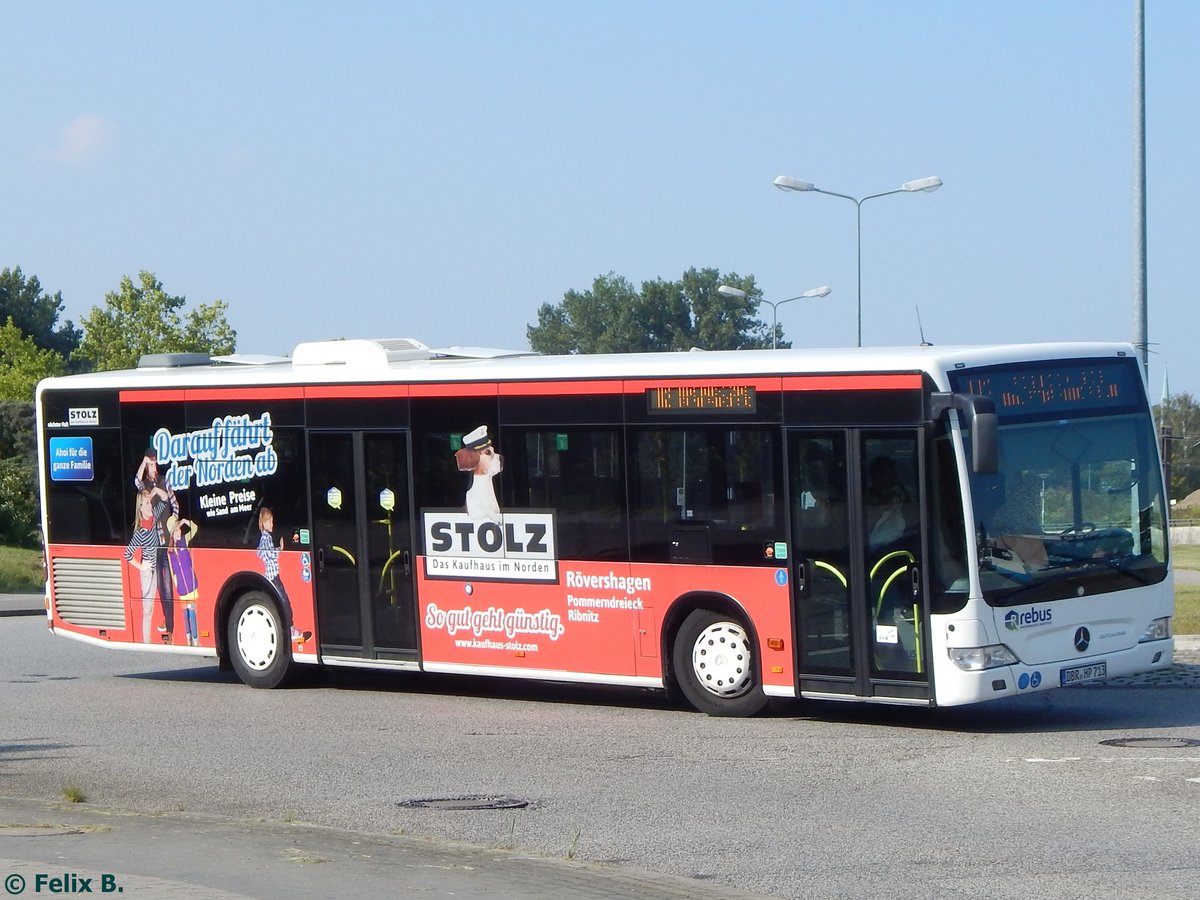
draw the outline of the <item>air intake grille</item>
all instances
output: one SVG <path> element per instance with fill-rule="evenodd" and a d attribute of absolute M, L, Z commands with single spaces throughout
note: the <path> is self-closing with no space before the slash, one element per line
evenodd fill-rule
<path fill-rule="evenodd" d="M 76 626 L 121 629 L 125 629 L 125 618 L 120 560 L 98 559 L 54 558 L 52 563 L 54 594 L 57 613 L 63 621 Z"/>

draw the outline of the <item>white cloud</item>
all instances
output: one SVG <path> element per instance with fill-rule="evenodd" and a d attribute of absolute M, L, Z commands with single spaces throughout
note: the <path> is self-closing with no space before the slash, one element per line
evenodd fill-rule
<path fill-rule="evenodd" d="M 101 116 L 86 114 L 75 117 L 60 128 L 54 144 L 47 154 L 49 158 L 69 166 L 82 168 L 101 162 L 111 154 L 118 142 L 119 130 L 115 123 Z"/>

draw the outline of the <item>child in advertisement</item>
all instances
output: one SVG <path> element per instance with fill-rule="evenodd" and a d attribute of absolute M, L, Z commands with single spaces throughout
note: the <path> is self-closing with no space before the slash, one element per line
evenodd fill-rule
<path fill-rule="evenodd" d="M 199 646 L 197 620 L 195 604 L 198 597 L 198 585 L 192 561 L 189 544 L 198 530 L 198 524 L 186 518 L 179 518 L 173 515 L 167 521 L 168 541 L 168 554 L 176 596 L 180 603 L 185 622 L 187 645 L 192 647 Z"/>
<path fill-rule="evenodd" d="M 274 517 L 270 508 L 264 506 L 259 513 L 260 538 L 257 549 L 257 554 L 263 562 L 265 576 L 275 588 L 280 600 L 284 621 L 284 628 L 290 635 L 291 642 L 303 643 L 311 637 L 311 632 L 302 632 L 294 627 L 292 610 L 289 597 L 280 576 L 279 561 L 279 554 L 284 544 L 284 538 L 280 538 L 278 548 L 275 544 L 273 537 Z"/>

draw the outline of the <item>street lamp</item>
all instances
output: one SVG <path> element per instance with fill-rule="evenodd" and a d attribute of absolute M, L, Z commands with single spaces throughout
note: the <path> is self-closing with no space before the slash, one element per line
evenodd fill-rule
<path fill-rule="evenodd" d="M 831 289 L 827 286 L 811 289 L 797 296 L 774 302 L 761 299 L 757 302 L 770 305 L 773 311 L 772 334 L 772 349 L 777 349 L 777 308 L 785 303 L 800 299 L 824 297 L 831 293 Z M 729 297 L 743 299 L 747 297 L 747 292 L 729 285 L 721 284 L 717 290 L 719 294 Z"/>
<path fill-rule="evenodd" d="M 855 203 L 857 210 L 857 221 L 858 251 L 857 264 L 858 298 L 857 302 L 858 312 L 858 346 L 862 347 L 861 257 L 861 207 L 864 201 L 903 192 L 933 192 L 942 186 L 943 182 L 938 176 L 932 176 L 907 182 L 897 189 L 859 198 L 818 188 L 813 184 L 788 176 L 779 176 L 773 181 L 776 187 L 784 191 L 815 192 L 846 199 Z"/>

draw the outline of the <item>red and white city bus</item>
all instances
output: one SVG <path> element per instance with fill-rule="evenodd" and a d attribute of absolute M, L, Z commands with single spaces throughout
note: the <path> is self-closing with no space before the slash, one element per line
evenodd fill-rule
<path fill-rule="evenodd" d="M 306 664 L 411 670 L 680 690 L 693 706 L 716 715 L 752 715 L 774 696 L 952 706 L 1170 666 L 1173 599 L 1161 468 L 1142 373 L 1130 346 L 1117 344 L 676 353 L 553 357 L 459 348 L 433 350 L 414 340 L 301 343 L 290 358 L 145 357 L 136 370 L 47 379 L 36 392 L 49 625 L 55 633 L 98 645 L 218 658 L 252 686 L 273 688 Z"/>

